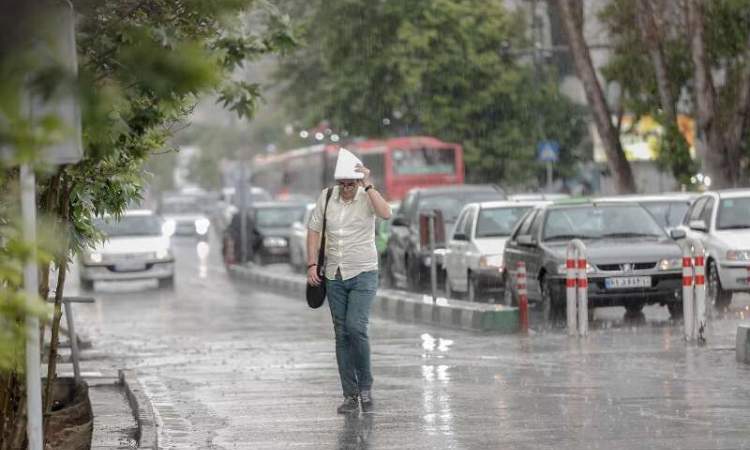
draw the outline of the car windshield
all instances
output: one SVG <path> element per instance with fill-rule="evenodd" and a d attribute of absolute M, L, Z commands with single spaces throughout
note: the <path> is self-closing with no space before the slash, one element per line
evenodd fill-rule
<path fill-rule="evenodd" d="M 513 228 L 526 211 L 531 208 L 527 206 L 522 207 L 509 207 L 501 208 L 481 209 L 478 217 L 475 234 L 477 238 L 486 237 L 509 236 Z"/>
<path fill-rule="evenodd" d="M 718 212 L 717 223 L 717 229 L 723 230 L 726 229 L 737 229 L 750 228 L 750 197 L 743 197 L 741 198 L 729 198 L 721 200 Z"/>
<path fill-rule="evenodd" d="M 654 216 L 659 225 L 665 228 L 676 227 L 681 223 L 689 207 L 689 203 L 685 201 L 666 201 L 662 202 L 645 202 L 641 204 Z"/>
<path fill-rule="evenodd" d="M 153 215 L 127 215 L 122 217 L 119 221 L 112 217 L 105 219 L 96 219 L 94 222 L 95 227 L 108 237 L 143 236 L 162 236 L 162 224 L 160 219 Z"/>
<path fill-rule="evenodd" d="M 292 207 L 286 206 L 284 207 L 278 207 L 258 208 L 255 219 L 257 227 L 264 228 L 277 228 L 290 227 L 294 222 L 302 220 L 305 212 L 305 207 Z"/>
<path fill-rule="evenodd" d="M 418 208 L 419 212 L 427 212 L 437 209 L 442 212 L 444 220 L 448 222 L 455 222 L 458 215 L 465 205 L 472 202 L 494 201 L 503 199 L 502 193 L 493 191 L 480 191 L 478 192 L 467 192 L 445 193 L 438 195 L 425 196 L 420 199 Z"/>
<path fill-rule="evenodd" d="M 595 239 L 641 237 L 662 238 L 666 236 L 664 231 L 648 212 L 642 207 L 638 205 L 586 205 L 588 206 L 553 209 L 548 212 L 545 222 L 543 233 L 543 240 L 566 240 L 575 238 L 588 239 Z"/>

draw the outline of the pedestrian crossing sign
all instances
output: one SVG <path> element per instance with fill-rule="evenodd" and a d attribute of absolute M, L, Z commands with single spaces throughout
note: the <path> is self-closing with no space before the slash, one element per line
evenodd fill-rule
<path fill-rule="evenodd" d="M 559 145 L 556 141 L 546 140 L 544 141 L 540 141 L 537 146 L 537 160 L 541 162 L 559 162 L 559 153 L 560 149 Z"/>

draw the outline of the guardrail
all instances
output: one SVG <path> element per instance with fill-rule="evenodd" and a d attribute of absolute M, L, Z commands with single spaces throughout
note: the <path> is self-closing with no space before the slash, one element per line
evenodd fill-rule
<path fill-rule="evenodd" d="M 686 341 L 706 342 L 705 334 L 707 325 L 707 313 L 705 279 L 705 250 L 701 242 L 697 240 L 685 239 L 681 244 L 683 255 L 682 261 L 683 271 L 682 295 L 683 305 L 683 315 Z"/>
<path fill-rule="evenodd" d="M 572 337 L 576 335 L 583 336 L 588 336 L 588 284 L 586 248 L 583 242 L 578 239 L 574 239 L 568 244 L 566 252 L 566 315 L 568 335 Z"/>

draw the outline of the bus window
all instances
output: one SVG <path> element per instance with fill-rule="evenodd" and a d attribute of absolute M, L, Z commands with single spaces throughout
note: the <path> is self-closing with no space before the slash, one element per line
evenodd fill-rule
<path fill-rule="evenodd" d="M 455 174 L 456 169 L 455 160 L 455 150 L 452 148 L 418 148 L 414 149 L 399 149 L 393 150 L 393 171 L 395 175 L 413 175 L 436 174 Z"/>

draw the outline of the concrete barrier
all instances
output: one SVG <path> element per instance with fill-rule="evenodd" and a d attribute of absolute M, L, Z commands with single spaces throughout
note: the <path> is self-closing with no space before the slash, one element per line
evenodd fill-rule
<path fill-rule="evenodd" d="M 484 332 L 505 333 L 515 333 L 519 331 L 519 315 L 518 308 L 501 305 L 478 303 L 441 298 L 434 302 L 430 296 L 389 289 L 379 289 L 376 303 L 372 311 L 375 316 L 411 323 L 424 323 L 453 328 Z M 234 265 L 227 269 L 233 277 L 299 296 L 303 301 L 306 287 L 306 281 L 303 275 L 279 274 L 265 268 Z"/>
<path fill-rule="evenodd" d="M 736 353 L 737 361 L 744 363 L 750 364 L 750 324 L 743 324 L 738 326 L 736 340 Z"/>

